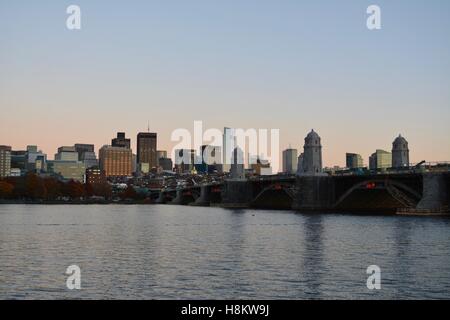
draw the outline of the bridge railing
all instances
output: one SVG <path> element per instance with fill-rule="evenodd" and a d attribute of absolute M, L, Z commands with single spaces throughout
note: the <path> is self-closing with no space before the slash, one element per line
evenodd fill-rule
<path fill-rule="evenodd" d="M 393 168 L 371 169 L 364 168 L 358 169 L 348 169 L 334 172 L 328 174 L 335 176 L 363 175 L 367 175 L 382 174 L 384 175 L 389 174 L 413 174 L 431 172 L 450 172 L 450 162 L 442 161 L 440 162 L 426 162 L 415 164 L 410 164 L 409 166 L 400 168 Z"/>

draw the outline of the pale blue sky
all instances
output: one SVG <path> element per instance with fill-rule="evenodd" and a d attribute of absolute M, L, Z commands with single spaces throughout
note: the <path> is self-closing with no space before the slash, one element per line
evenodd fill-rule
<path fill-rule="evenodd" d="M 0 0 L 0 143 L 23 149 L 26 144 L 39 144 L 51 156 L 58 146 L 80 142 L 95 143 L 97 148 L 110 142 L 116 131 L 126 131 L 135 144 L 137 131 L 146 131 L 148 120 L 152 130 L 159 132 L 159 149 L 171 149 L 170 134 L 176 128 L 192 128 L 194 120 L 203 120 L 206 127 L 279 128 L 281 132 L 281 147 L 301 148 L 305 134 L 313 127 L 323 137 L 325 165 L 344 165 L 346 151 L 361 153 L 365 160 L 377 148 L 390 150 L 392 141 L 400 132 L 410 141 L 411 161 L 450 160 L 450 0 L 415 1 L 398 0 L 382 1 L 347 0 L 343 1 L 246 1 L 166 1 L 40 1 Z M 70 31 L 65 28 L 66 9 L 69 4 L 78 4 L 82 11 L 82 31 Z M 366 9 L 372 3 L 382 8 L 382 31 L 369 31 L 366 27 Z"/>

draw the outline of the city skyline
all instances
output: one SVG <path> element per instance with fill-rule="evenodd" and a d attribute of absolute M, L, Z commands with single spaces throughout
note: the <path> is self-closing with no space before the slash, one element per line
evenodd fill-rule
<path fill-rule="evenodd" d="M 136 1 L 132 7 L 104 1 L 77 1 L 83 13 L 83 26 L 81 31 L 69 31 L 65 26 L 67 2 L 42 1 L 37 3 L 0 1 L 0 35 L 4 39 L 0 59 L 3 70 L 0 80 L 0 109 L 9 113 L 0 119 L 0 142 L 22 150 L 29 144 L 37 144 L 49 155 L 58 147 L 83 142 L 95 144 L 97 150 L 108 142 L 115 131 L 124 131 L 133 138 L 132 147 L 136 151 L 136 134 L 146 131 L 149 121 L 151 131 L 158 133 L 159 149 L 170 150 L 176 144 L 170 141 L 170 133 L 177 128 L 191 129 L 194 120 L 201 120 L 210 128 L 234 127 L 280 129 L 280 149 L 303 147 L 303 134 L 313 128 L 320 133 L 324 143 L 323 166 L 345 165 L 345 152 L 360 153 L 366 161 L 375 149 L 389 149 L 393 138 L 400 133 L 408 138 L 412 151 L 411 162 L 450 160 L 450 107 L 450 64 L 446 58 L 450 53 L 450 44 L 446 33 L 450 25 L 445 13 L 450 7 L 449 1 L 437 1 L 427 4 L 417 1 L 376 1 L 382 10 L 383 26 L 381 30 L 369 31 L 365 26 L 367 1 L 348 1 L 344 3 L 301 3 L 294 1 L 257 3 L 210 4 L 204 1 L 166 3 L 149 3 Z"/>
<path fill-rule="evenodd" d="M 139 161 L 138 140 L 144 138 L 152 138 L 154 151 L 146 150 L 144 151 L 154 153 L 157 160 L 156 154 L 158 153 L 165 154 L 164 157 L 176 162 L 177 152 L 185 149 L 162 150 L 157 146 L 157 137 L 158 133 L 148 131 L 146 132 L 139 132 L 136 136 L 136 148 L 133 148 L 133 139 L 126 136 L 126 132 L 116 132 L 116 137 L 111 140 L 111 144 L 104 144 L 100 147 L 96 148 L 94 144 L 74 143 L 72 147 L 67 144 L 57 147 L 58 153 L 67 148 L 73 149 L 80 148 L 78 152 L 87 151 L 85 149 L 94 153 L 93 158 L 96 162 L 96 155 L 100 156 L 102 149 L 107 148 L 123 148 L 130 149 L 130 155 L 132 154 L 135 159 L 136 164 L 147 163 L 149 169 L 158 167 L 155 165 L 151 165 L 148 161 Z M 377 147 L 375 153 L 371 152 L 367 159 L 363 157 L 358 153 L 346 152 L 344 161 L 345 165 L 341 166 L 336 164 L 328 165 L 322 165 L 322 158 L 320 167 L 327 168 L 366 168 L 378 167 L 371 164 L 372 159 L 376 153 L 381 152 L 386 153 L 392 156 L 393 153 Z M 286 148 L 279 148 L 278 157 L 281 164 L 279 172 L 286 172 L 285 154 L 289 151 L 295 151 L 296 156 L 289 165 L 292 169 L 286 170 L 289 172 L 292 170 L 297 171 L 297 157 L 303 156 L 303 150 L 307 145 L 306 140 L 312 133 L 316 136 L 320 143 L 321 137 L 312 129 L 310 133 L 306 137 L 303 144 L 298 148 L 290 145 Z M 403 147 L 407 152 L 407 156 L 399 163 L 391 165 L 394 168 L 409 165 L 415 165 L 425 161 L 430 163 L 434 162 L 423 160 L 416 162 L 410 162 L 409 143 L 400 133 L 392 142 L 391 146 L 386 150 L 392 150 L 396 149 L 396 152 Z M 60 160 L 57 153 L 53 159 L 48 158 L 48 153 L 37 145 L 29 144 L 23 149 L 15 149 L 6 143 L 0 146 L 6 147 L 15 152 L 21 152 L 33 148 L 45 155 L 47 160 Z M 202 143 L 199 150 L 193 149 L 186 149 L 192 151 L 194 158 L 202 158 L 203 151 L 205 147 L 210 147 L 223 149 L 222 145 Z M 247 157 L 245 157 L 244 162 L 250 168 L 250 157 L 260 158 L 261 154 L 252 154 L 249 152 Z M 355 156 L 360 157 L 357 165 L 357 160 L 350 160 L 356 163 L 349 166 L 349 160 L 349 156 Z M 386 168 L 392 167 L 390 165 L 392 157 L 388 160 L 389 164 Z M 204 162 L 198 163 L 193 159 L 191 164 L 199 164 Z M 248 152 L 250 147 L 246 143 L 245 147 Z M 175 152 L 175 158 L 171 159 L 172 152 Z M 222 163 L 214 161 L 215 163 L 225 165 L 225 162 Z M 443 163 L 448 161 L 437 161 L 433 163 L 439 162 Z M 224 132 L 229 129 L 229 127 L 225 127 Z M 219 160 L 224 160 L 221 155 Z M 225 140 L 219 142 L 225 144 Z M 266 158 L 260 159 L 266 161 Z M 227 171 L 230 169 L 223 168 Z M 88 161 L 92 161 L 90 158 Z M 156 160 L 154 160 L 156 165 Z"/>

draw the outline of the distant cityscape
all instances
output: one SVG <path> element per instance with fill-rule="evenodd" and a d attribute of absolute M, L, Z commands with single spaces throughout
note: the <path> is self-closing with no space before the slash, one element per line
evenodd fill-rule
<path fill-rule="evenodd" d="M 198 151 L 191 149 L 175 149 L 175 159 L 171 158 L 166 150 L 158 150 L 158 134 L 151 132 L 142 132 L 137 135 L 137 153 L 132 153 L 131 140 L 124 132 L 118 132 L 109 145 L 102 146 L 96 155 L 94 144 L 76 144 L 72 146 L 62 146 L 58 148 L 53 160 L 49 160 L 47 154 L 43 153 L 36 145 L 30 145 L 24 150 L 12 150 L 11 146 L 0 145 L 0 178 L 9 179 L 24 177 L 32 173 L 41 178 L 50 178 L 62 182 L 75 182 L 92 186 L 102 186 L 125 187 L 161 189 L 172 187 L 221 181 L 228 178 L 241 179 L 273 175 L 332 174 L 357 174 L 364 171 L 381 171 L 410 168 L 408 141 L 400 135 L 393 141 L 391 152 L 378 149 L 369 158 L 368 167 L 365 166 L 362 156 L 356 153 L 346 153 L 346 167 L 322 168 L 322 148 L 321 139 L 317 132 L 312 130 L 306 135 L 303 153 L 292 147 L 282 151 L 282 172 L 274 172 L 269 161 L 257 155 L 248 155 L 246 166 L 242 161 L 238 163 L 237 159 L 243 159 L 243 151 L 236 147 L 232 155 L 231 163 L 227 163 L 225 154 L 222 154 L 222 147 L 229 143 L 225 138 L 225 132 L 222 146 L 204 145 Z"/>

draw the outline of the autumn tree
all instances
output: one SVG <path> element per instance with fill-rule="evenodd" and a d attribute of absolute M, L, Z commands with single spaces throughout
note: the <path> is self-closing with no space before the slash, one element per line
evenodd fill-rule
<path fill-rule="evenodd" d="M 62 187 L 60 182 L 54 178 L 48 178 L 44 179 L 44 185 L 47 191 L 47 199 L 50 200 L 54 200 L 61 196 L 62 194 Z"/>
<path fill-rule="evenodd" d="M 42 179 L 35 174 L 33 173 L 29 173 L 25 178 L 25 185 L 26 193 L 27 197 L 33 199 L 33 200 L 40 199 L 45 199 L 47 196 L 47 191 L 44 184 Z"/>
<path fill-rule="evenodd" d="M 87 183 L 84 186 L 84 192 L 87 198 L 88 197 L 92 197 L 94 194 L 94 189 L 92 185 L 93 184 Z"/>
<path fill-rule="evenodd" d="M 5 181 L 0 181 L 0 199 L 8 199 L 12 197 L 14 188 L 14 185 L 11 184 Z"/>
<path fill-rule="evenodd" d="M 128 186 L 124 191 L 119 194 L 121 195 L 119 195 L 121 199 L 137 199 L 138 197 L 138 195 L 135 190 L 133 186 Z"/>
<path fill-rule="evenodd" d="M 70 180 L 67 184 L 67 186 L 68 196 L 72 199 L 78 199 L 84 196 L 84 189 L 83 184 L 82 184 L 79 182 L 74 180 Z"/>
<path fill-rule="evenodd" d="M 112 196 L 112 187 L 107 183 L 102 183 L 100 184 L 94 184 L 93 187 L 94 195 L 96 196 L 103 197 L 106 199 L 110 199 Z"/>

